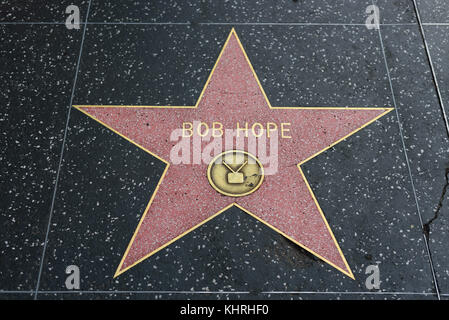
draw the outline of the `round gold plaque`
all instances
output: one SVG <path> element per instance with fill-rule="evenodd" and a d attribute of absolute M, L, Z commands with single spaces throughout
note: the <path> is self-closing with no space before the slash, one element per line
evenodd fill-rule
<path fill-rule="evenodd" d="M 208 167 L 207 173 L 210 184 L 215 190 L 224 195 L 234 197 L 240 197 L 248 195 L 256 191 L 262 183 L 264 178 L 264 171 L 261 162 L 254 156 L 248 152 L 237 150 L 230 150 L 222 153 L 215 157 L 210 163 Z"/>

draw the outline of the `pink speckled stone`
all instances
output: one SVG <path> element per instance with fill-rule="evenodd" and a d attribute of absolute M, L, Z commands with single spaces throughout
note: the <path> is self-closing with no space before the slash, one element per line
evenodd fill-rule
<path fill-rule="evenodd" d="M 118 273 L 134 265 L 165 244 L 199 224 L 225 207 L 234 202 L 310 250 L 322 259 L 330 263 L 348 275 L 352 274 L 313 198 L 296 165 L 384 113 L 387 109 L 290 109 L 270 109 L 239 44 L 237 37 L 232 33 L 197 108 L 162 108 L 84 107 L 83 111 L 170 163 L 170 150 L 176 142 L 169 141 L 172 130 L 181 128 L 183 122 L 203 121 L 210 124 L 214 121 L 221 121 L 225 128 L 234 129 L 237 122 L 243 123 L 291 122 L 291 139 L 279 139 L 279 169 L 277 174 L 265 176 L 265 180 L 257 191 L 247 196 L 239 198 L 227 197 L 216 192 L 210 185 L 207 178 L 207 163 L 197 164 L 170 165 L 149 208 L 140 224 L 119 269 Z"/>

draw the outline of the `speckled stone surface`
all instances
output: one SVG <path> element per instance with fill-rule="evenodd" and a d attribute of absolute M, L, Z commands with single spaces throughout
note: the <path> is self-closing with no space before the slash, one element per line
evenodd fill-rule
<path fill-rule="evenodd" d="M 79 265 L 82 271 L 81 290 L 129 290 L 168 291 L 179 297 L 201 298 L 202 292 L 213 291 L 242 291 L 257 295 L 265 291 L 327 291 L 370 292 L 365 287 L 364 268 L 376 261 L 381 262 L 382 284 L 383 291 L 404 292 L 418 292 L 431 293 L 430 279 L 426 277 L 426 261 L 422 257 L 422 252 L 410 251 L 398 257 L 400 251 L 390 252 L 387 248 L 381 249 L 376 243 L 364 245 L 357 240 L 345 239 L 343 245 L 346 251 L 357 244 L 357 252 L 351 251 L 352 267 L 356 277 L 355 281 L 344 275 L 325 263 L 315 258 L 261 223 L 236 208 L 232 208 L 221 215 L 195 230 L 163 250 L 113 280 L 110 274 L 114 273 L 122 253 L 120 238 L 110 238 L 107 242 L 97 237 L 95 248 L 86 248 L 92 243 L 93 234 L 104 234 L 102 224 L 95 224 L 89 229 L 79 227 L 63 232 L 62 224 L 67 225 L 67 220 L 62 217 L 56 218 L 54 231 L 51 238 L 51 249 L 43 275 L 41 291 L 64 291 L 65 267 L 68 262 Z M 78 214 L 79 218 L 72 222 L 77 225 L 88 223 L 84 215 Z M 123 223 L 110 226 L 116 233 L 124 230 Z M 390 235 L 396 231 L 393 227 L 381 235 Z M 111 211 L 108 216 L 118 220 L 116 211 Z M 103 212 L 98 208 L 90 211 L 92 215 Z M 77 238 L 66 236 L 67 232 L 77 234 Z M 72 249 L 80 243 L 85 249 Z M 400 263 L 409 263 L 406 270 Z M 339 230 L 342 226 L 337 223 L 334 227 Z M 405 273 L 396 273 L 398 267 Z M 182 291 L 192 292 L 182 296 Z M 146 204 L 145 198 L 141 200 L 142 205 Z M 127 200 L 118 199 L 117 203 Z M 380 250 L 381 255 L 373 250 Z M 71 230 L 79 230 L 82 234 Z M 373 253 L 371 258 L 367 252 Z"/>
<path fill-rule="evenodd" d="M 205 292 L 201 294 L 190 293 L 150 293 L 136 292 L 120 293 L 84 292 L 80 293 L 62 292 L 56 293 L 45 293 L 40 295 L 40 300 L 135 300 L 227 300 L 289 300 L 293 301 L 300 300 L 390 300 L 435 300 L 434 296 L 430 294 L 418 294 L 368 293 L 361 294 L 353 293 L 315 292 L 317 293 L 309 292 L 287 293 L 281 292 L 277 293 L 209 293 Z M 443 300 L 449 297 L 442 297 Z"/>
<path fill-rule="evenodd" d="M 279 106 L 366 107 L 383 107 L 392 105 L 382 55 L 378 50 L 373 50 L 378 44 L 378 37 L 377 32 L 360 26 L 289 26 L 285 27 L 277 26 L 240 26 L 236 29 L 266 92 L 272 104 Z"/>
<path fill-rule="evenodd" d="M 304 171 L 355 276 L 355 281 L 308 253 L 237 208 L 232 208 L 118 277 L 112 277 L 164 168 L 164 164 L 73 108 L 71 116 L 37 299 L 436 299 L 435 290 L 395 111 L 306 164 Z M 92 24 L 88 26 L 73 104 L 194 105 L 230 29 L 235 27 L 273 105 L 306 106 L 394 107 L 378 32 L 361 26 L 327 25 L 331 23 L 363 24 L 366 18 L 365 9 L 372 1 L 291 1 L 279 2 L 275 5 L 259 2 L 239 8 L 231 1 L 218 5 L 202 1 L 189 7 L 187 1 L 161 8 L 162 2 L 125 1 L 119 2 L 93 0 L 89 20 L 100 22 L 182 22 L 186 25 L 110 25 Z M 8 232 L 0 234 L 0 299 L 30 299 L 34 297 L 62 139 L 79 50 L 82 30 L 69 31 L 62 25 L 6 25 L 1 22 L 65 22 L 65 7 L 54 4 L 11 6 L 11 1 L 2 1 L 0 23 L 2 73 L 0 124 L 8 134 L 2 134 L 2 164 L 6 162 L 7 175 L 0 173 L 3 200 L 0 204 L 0 223 Z M 382 37 L 421 215 L 425 223 L 433 218 L 446 183 L 445 170 L 448 166 L 448 142 L 420 33 L 409 0 L 378 0 L 383 24 L 408 24 L 381 26 Z M 443 300 L 449 298 L 449 258 L 447 254 L 448 200 L 446 195 L 438 218 L 430 224 L 429 243 Z M 444 81 L 446 46 L 444 28 L 425 26 L 437 72 Z M 424 22 L 448 22 L 445 1 L 417 0 Z M 69 292 L 65 286 L 66 266 L 79 265 L 82 293 Z M 380 271 L 380 290 L 365 288 L 366 266 L 378 263 Z M 312 26 L 266 25 L 242 25 L 269 22 L 324 23 Z M 79 4 L 83 18 L 88 5 L 85 1 Z"/>
<path fill-rule="evenodd" d="M 36 0 L 19 2 L 14 0 L 2 0 L 0 3 L 0 22 L 36 22 L 40 23 L 45 22 L 59 22 L 64 23 L 68 15 L 66 12 L 66 8 L 70 5 L 75 5 L 79 7 L 80 11 L 80 18 L 83 22 L 86 15 L 89 0 L 78 0 L 74 1 L 70 0 L 53 1 L 41 0 Z"/>
<path fill-rule="evenodd" d="M 196 108 L 129 108 L 84 106 L 81 110 L 164 160 L 170 165 L 151 205 L 144 214 L 143 219 L 117 272 L 123 272 L 166 244 L 230 205 L 235 203 L 331 263 L 350 276 L 351 272 L 338 248 L 299 170 L 295 165 L 303 162 L 334 143 L 390 111 L 386 108 L 349 110 L 345 109 L 271 109 L 245 55 L 235 32 L 231 31 L 218 61 Z M 237 123 L 275 123 L 279 130 L 270 133 L 279 137 L 279 151 L 271 149 L 268 153 L 279 152 L 276 163 L 264 163 L 273 172 L 265 175 L 263 183 L 256 193 L 237 199 L 219 194 L 211 187 L 205 174 L 211 159 L 194 162 L 197 156 L 193 155 L 193 162 L 179 164 L 172 160 L 172 150 L 179 141 L 171 139 L 173 131 L 182 129 L 182 121 L 202 121 L 211 125 L 215 121 L 220 121 L 223 130 L 237 129 Z M 213 157 L 224 151 L 232 150 L 236 147 L 227 147 L 226 134 L 214 141 L 220 143 L 219 150 L 213 152 Z M 194 142 L 191 151 L 201 153 L 211 140 L 210 130 L 206 140 L 196 147 Z M 289 140 L 281 137 L 281 123 L 289 123 Z M 237 149 L 251 152 L 250 139 L 245 139 L 244 146 Z M 195 127 L 191 139 L 202 139 Z M 264 144 L 266 140 L 258 139 L 257 144 Z M 192 140 L 184 139 L 190 146 Z M 248 135 L 255 137 L 251 130 Z M 232 145 L 237 145 L 234 137 Z"/>
<path fill-rule="evenodd" d="M 364 23 L 366 18 L 365 9 L 368 5 L 372 4 L 372 0 L 283 0 L 279 1 L 263 0 L 249 2 L 241 0 L 219 1 L 210 0 L 200 1 L 191 0 L 183 1 L 172 1 L 168 6 L 165 0 L 150 1 L 139 1 L 129 0 L 117 2 L 108 0 L 100 2 L 95 1 L 92 6 L 91 21 L 123 22 L 184 22 L 193 24 L 202 23 L 262 23 L 266 22 L 285 23 L 299 22 L 314 23 Z"/>
<path fill-rule="evenodd" d="M 396 100 L 401 121 L 404 125 L 404 137 L 420 210 L 424 223 L 428 223 L 434 217 L 442 196 L 447 181 L 446 173 L 449 163 L 449 149 L 448 140 L 429 66 L 422 40 L 418 27 L 395 26 L 395 27 L 383 27 L 383 36 L 393 84 L 396 95 Z M 448 292 L 448 259 L 446 246 L 448 237 L 446 225 L 448 220 L 446 196 L 443 200 L 439 218 L 429 225 L 430 239 L 429 243 L 441 292 Z"/>
<path fill-rule="evenodd" d="M 24 292 L 1 292 L 0 295 L 0 300 L 32 300 L 34 296 L 33 292 L 29 291 L 31 292 L 22 291 Z"/>
<path fill-rule="evenodd" d="M 436 75 L 446 114 L 447 116 L 449 113 L 449 66 L 447 63 L 449 51 L 449 37 L 447 33 L 449 30 L 449 26 L 443 25 L 437 26 L 423 26 L 433 65 Z"/>
<path fill-rule="evenodd" d="M 388 82 L 381 52 L 372 48 L 378 46 L 378 32 L 358 26 L 237 26 L 237 31 L 263 86 L 273 105 L 282 106 L 383 107 L 392 105 Z M 76 97 L 76 104 L 121 104 L 144 105 L 150 102 L 160 105 L 194 105 L 204 85 L 230 29 L 228 26 L 142 26 L 128 25 L 110 26 L 89 26 L 85 44 L 90 48 L 86 55 L 102 69 L 98 71 L 89 66 L 81 65 L 80 72 L 81 79 Z M 114 54 L 125 47 L 128 55 Z"/>
<path fill-rule="evenodd" d="M 430 225 L 430 243 L 441 290 L 446 293 L 449 293 L 449 267 L 447 263 L 449 260 L 449 253 L 447 249 L 447 244 L 449 240 L 449 195 L 447 188 L 449 184 L 449 146 L 449 139 L 446 138 L 446 148 L 441 148 L 438 153 L 438 162 L 435 162 L 433 171 L 435 176 L 435 191 L 432 198 L 432 204 L 429 208 L 429 212 L 427 217 L 428 221 L 434 219 Z M 424 29 L 432 60 L 446 112 L 449 113 L 449 76 L 448 78 L 449 67 L 447 63 L 449 52 L 449 47 L 448 26 L 425 26 Z M 444 138 L 444 131 L 439 134 Z"/>
<path fill-rule="evenodd" d="M 66 118 L 70 103 L 70 98 L 81 35 L 80 31 L 70 32 L 63 26 L 0 25 L 0 38 L 2 45 L 0 49 L 0 58 L 2 69 L 0 76 L 0 139 L 2 147 L 0 153 L 2 168 L 0 176 L 1 181 L 0 222 L 2 229 L 0 236 L 0 290 L 30 290 L 35 289 L 48 219 Z"/>
<path fill-rule="evenodd" d="M 74 104 L 123 104 L 144 105 L 150 102 L 161 105 L 194 105 L 201 91 L 231 28 L 223 26 L 208 28 L 171 25 L 167 26 L 154 26 L 118 25 L 114 26 L 96 25 L 89 25 L 85 40 L 86 50 L 83 60 L 90 61 L 81 64 L 78 84 Z"/>
<path fill-rule="evenodd" d="M 447 1 L 443 0 L 417 0 L 418 7 L 421 17 L 423 23 L 445 23 L 449 22 L 449 7 Z"/>

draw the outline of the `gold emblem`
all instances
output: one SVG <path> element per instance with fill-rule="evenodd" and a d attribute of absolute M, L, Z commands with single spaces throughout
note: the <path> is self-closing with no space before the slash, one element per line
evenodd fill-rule
<path fill-rule="evenodd" d="M 262 183 L 264 178 L 264 171 L 261 162 L 254 156 L 248 152 L 237 150 L 230 150 L 222 153 L 215 157 L 210 163 L 207 171 L 208 179 L 211 185 L 215 190 L 224 195 L 234 197 L 239 197 L 248 195 L 256 191 Z"/>

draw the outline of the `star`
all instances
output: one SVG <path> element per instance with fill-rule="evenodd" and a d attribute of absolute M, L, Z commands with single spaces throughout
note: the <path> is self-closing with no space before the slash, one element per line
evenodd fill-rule
<path fill-rule="evenodd" d="M 212 70 L 195 106 L 107 106 L 79 105 L 74 107 L 165 163 L 166 167 L 156 189 L 153 193 L 114 275 L 116 277 L 231 207 L 236 206 L 354 280 L 354 276 L 306 178 L 301 165 L 388 113 L 392 108 L 272 107 L 234 29 L 232 29 Z M 183 123 L 192 123 L 196 121 L 204 123 L 211 127 L 214 122 L 219 122 L 224 130 L 254 124 L 288 124 L 281 136 L 279 128 L 277 169 L 274 174 L 265 175 L 264 180 L 256 191 L 240 198 L 224 195 L 211 186 L 206 173 L 209 163 L 174 163 L 171 152 L 180 140 L 173 139 L 172 133 L 183 128 Z M 200 153 L 206 142 L 201 142 L 199 146 L 192 146 L 193 157 Z M 224 142 L 220 151 L 230 151 L 225 146 Z M 199 134 L 196 130 L 192 127 L 192 133 Z"/>

